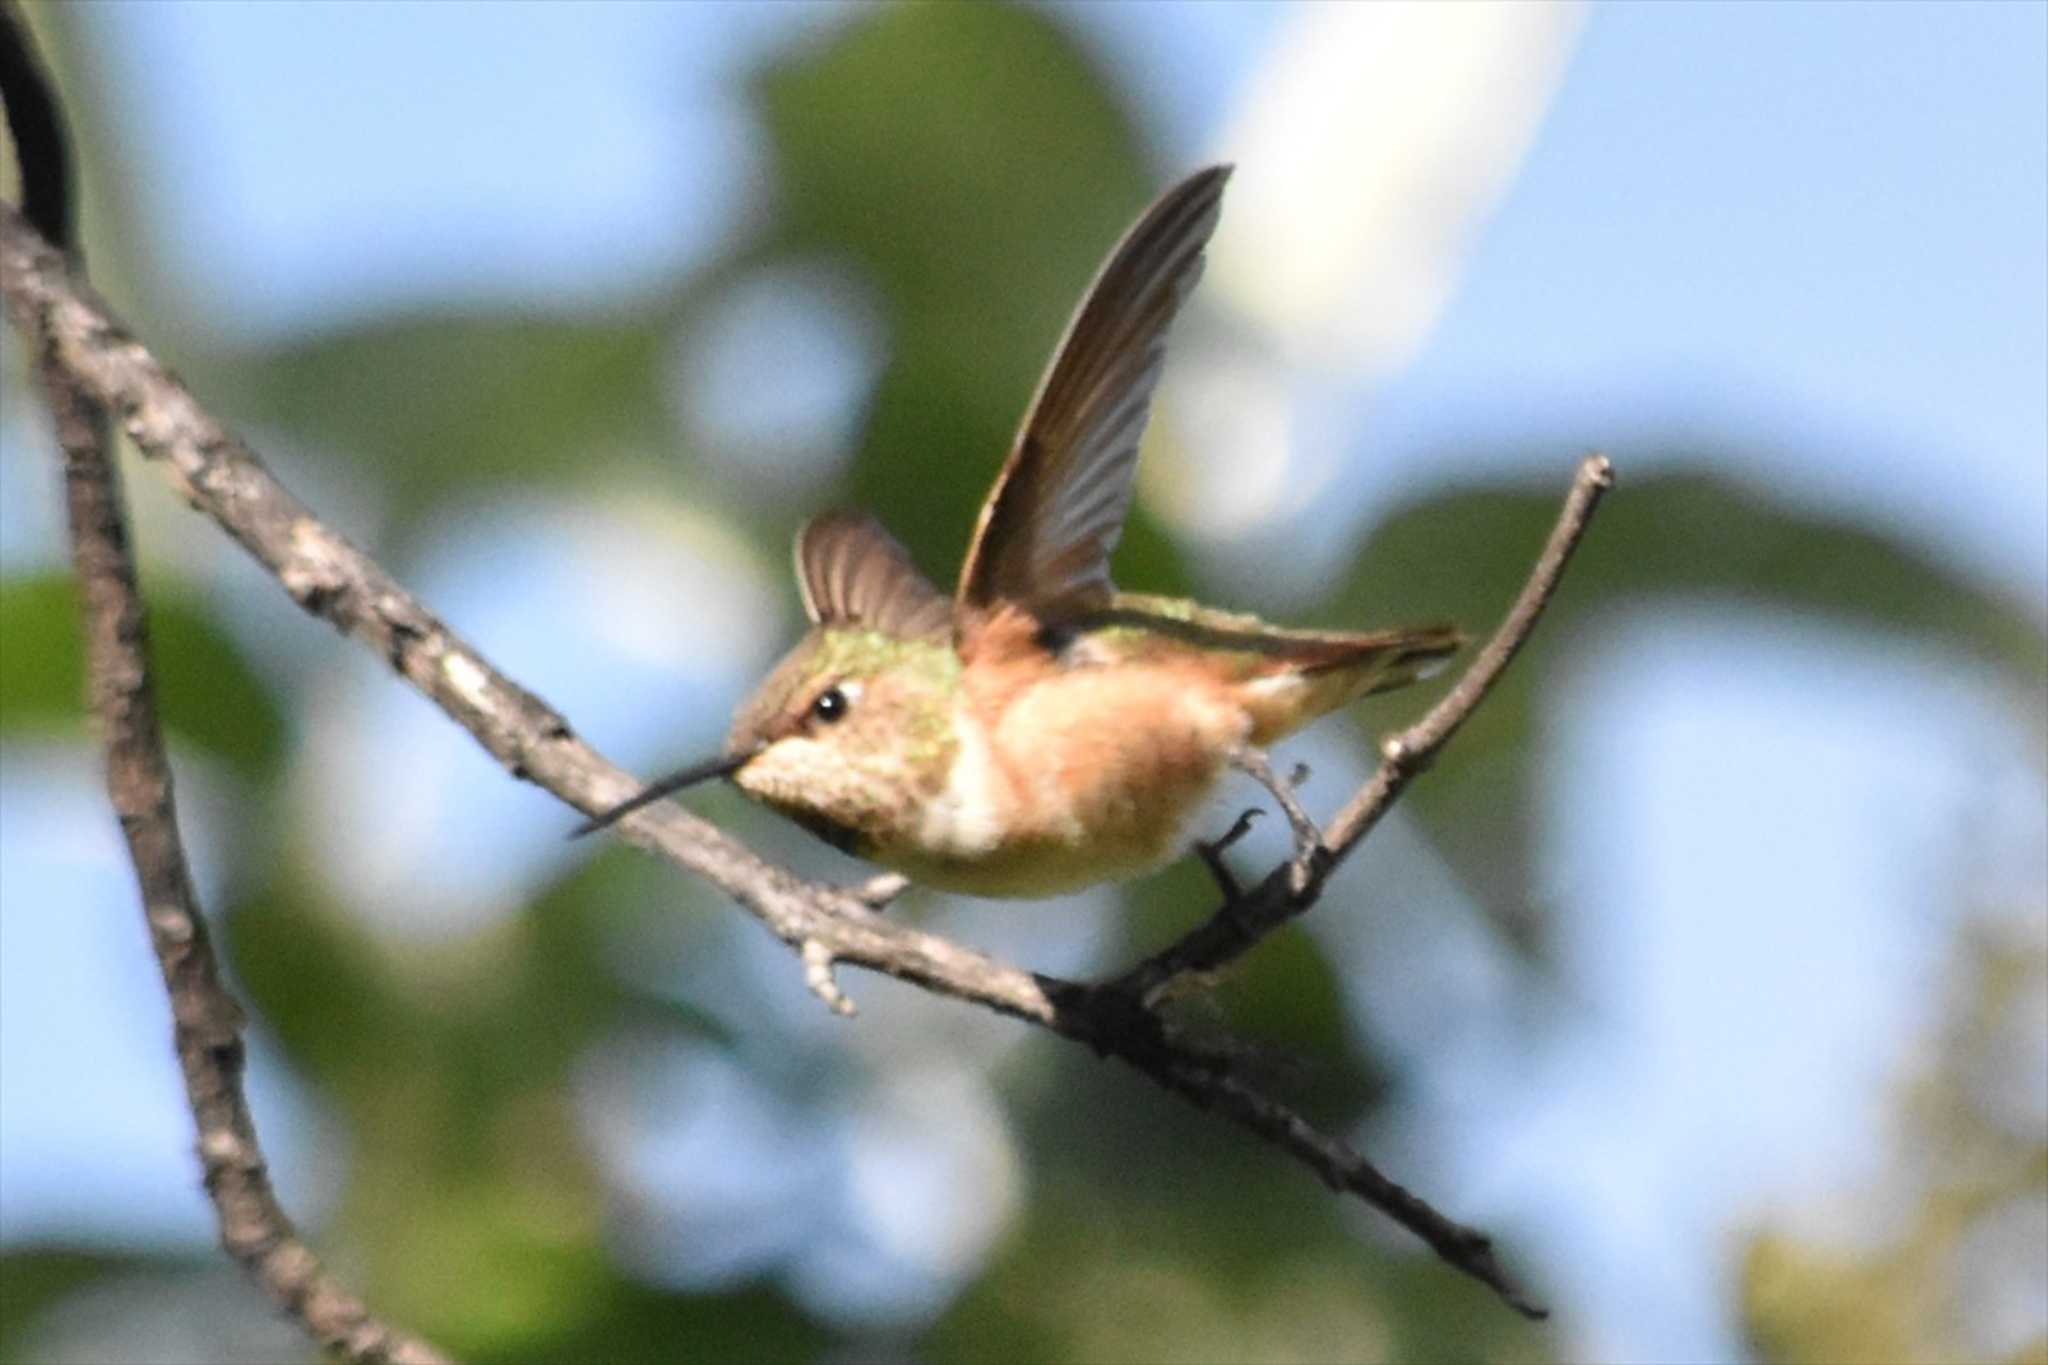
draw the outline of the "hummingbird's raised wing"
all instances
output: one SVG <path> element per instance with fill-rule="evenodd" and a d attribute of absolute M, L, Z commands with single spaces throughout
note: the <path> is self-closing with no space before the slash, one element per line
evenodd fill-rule
<path fill-rule="evenodd" d="M 871 515 L 837 510 L 811 519 L 798 533 L 794 549 L 795 566 L 806 614 L 820 626 L 858 625 L 901 639 L 944 637 L 951 625 L 951 602 L 914 567 L 906 551 Z"/>
<path fill-rule="evenodd" d="M 1199 171 L 1162 195 L 1126 233 L 1099 272 L 1069 324 L 979 518 L 956 592 L 963 626 L 1001 599 L 1019 603 L 1044 620 L 1107 606 L 1113 594 L 1108 562 L 1129 510 L 1138 448 L 1162 365 L 1167 329 L 1201 273 L 1204 248 L 1219 219 L 1221 195 L 1231 167 L 1218 165 Z"/>

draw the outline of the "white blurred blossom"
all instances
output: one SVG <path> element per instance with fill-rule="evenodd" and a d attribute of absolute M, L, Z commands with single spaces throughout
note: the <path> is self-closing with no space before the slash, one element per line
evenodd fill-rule
<path fill-rule="evenodd" d="M 1146 466 L 1148 504 L 1196 538 L 1224 540 L 1285 521 L 1314 504 L 1340 467 L 1333 447 L 1346 423 L 1317 423 L 1315 410 L 1400 368 L 1422 344 L 1455 286 L 1468 246 L 1518 169 L 1556 88 L 1582 16 L 1576 4 L 1322 5 L 1301 7 L 1246 85 L 1218 153 L 1238 166 L 1224 223 L 1213 246 L 1202 299 L 1225 316 L 1224 328 L 1187 327 L 1165 383 L 1164 405 L 1179 442 Z"/>

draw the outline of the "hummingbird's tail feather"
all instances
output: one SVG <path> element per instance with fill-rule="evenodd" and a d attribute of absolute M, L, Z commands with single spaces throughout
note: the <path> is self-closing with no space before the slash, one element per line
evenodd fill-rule
<path fill-rule="evenodd" d="M 1439 624 L 1366 633 L 1286 632 L 1274 641 L 1256 674 L 1241 685 L 1240 694 L 1253 723 L 1251 742 L 1268 745 L 1323 715 L 1361 697 L 1400 688 L 1426 676 L 1464 644 L 1465 636 L 1453 626 Z"/>

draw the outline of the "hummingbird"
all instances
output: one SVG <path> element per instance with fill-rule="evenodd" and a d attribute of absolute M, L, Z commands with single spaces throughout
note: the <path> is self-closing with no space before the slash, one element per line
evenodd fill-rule
<path fill-rule="evenodd" d="M 1356 698 L 1408 684 L 1459 647 L 1463 636 L 1446 624 L 1358 633 L 1289 629 L 1188 601 L 1117 590 L 1109 566 L 1132 500 L 1138 450 L 1173 320 L 1198 280 L 1231 167 L 1202 168 L 1160 196 L 1115 245 L 1074 312 L 980 511 L 953 594 L 940 592 L 878 521 L 863 512 L 830 511 L 805 523 L 794 541 L 795 571 L 810 629 L 737 712 L 720 755 L 657 781 L 576 829 L 586 834 L 688 786 L 719 777 L 837 847 L 935 888 L 999 897 L 1045 897 L 1150 871 L 1190 848 L 1190 827 L 1235 754 L 1269 744 Z"/>

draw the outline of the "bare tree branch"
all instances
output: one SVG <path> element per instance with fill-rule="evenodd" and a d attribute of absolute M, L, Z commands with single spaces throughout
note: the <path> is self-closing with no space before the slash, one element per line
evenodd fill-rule
<path fill-rule="evenodd" d="M 639 783 L 579 740 L 556 712 L 500 673 L 381 569 L 284 489 L 251 451 L 210 417 L 12 212 L 0 207 L 0 290 L 20 326 L 49 334 L 58 363 L 112 410 L 144 453 L 162 462 L 182 495 L 246 547 L 300 605 L 376 651 L 403 679 L 436 703 L 516 776 L 534 782 L 588 814 L 604 810 L 638 791 Z M 1188 948 L 1172 962 L 1147 964 L 1105 985 L 1089 985 L 1036 975 L 877 914 L 859 893 L 803 882 L 676 804 L 641 809 L 619 825 L 623 836 L 718 885 L 798 954 L 807 983 L 836 1010 L 846 1003 L 830 973 L 834 963 L 851 963 L 1051 1029 L 1130 1065 L 1196 1105 L 1215 1110 L 1290 1154 L 1335 1189 L 1351 1192 L 1412 1231 L 1452 1265 L 1480 1280 L 1528 1317 L 1544 1315 L 1507 1280 L 1484 1235 L 1446 1218 L 1288 1108 L 1250 1089 L 1224 1059 L 1190 1045 L 1151 1007 L 1161 985 L 1204 962 L 1225 963 L 1255 939 Z M 1469 691 L 1463 681 L 1452 695 L 1468 698 L 1439 736 L 1403 749 L 1404 772 L 1364 820 L 1341 817 L 1298 895 L 1289 895 L 1285 865 L 1219 921 L 1278 896 L 1288 907 L 1258 933 L 1311 905 L 1332 867 L 1417 767 L 1414 753 L 1430 754 L 1485 692 L 1554 588 L 1562 556 L 1523 593 L 1537 604 L 1507 646 L 1482 650 L 1472 672 L 1491 671 Z M 1574 541 L 1590 509 L 1584 468 L 1567 511 Z"/>
<path fill-rule="evenodd" d="M 107 788 L 134 866 L 150 938 L 164 978 L 173 1017 L 174 1040 L 197 1133 L 197 1149 L 224 1248 L 308 1334 L 353 1362 L 432 1365 L 447 1359 L 431 1347 L 380 1322 L 330 1274 L 302 1241 L 275 1196 L 244 1092 L 244 1013 L 221 981 L 178 831 L 172 781 L 152 692 L 146 623 L 105 413 L 57 357 L 55 337 L 24 326 L 24 333 L 40 350 L 38 367 L 64 457 L 64 486 L 74 568 L 79 580 L 91 709 L 103 730 Z M 52 89 L 36 62 L 19 15 L 0 6 L 0 86 L 23 174 L 25 209 L 58 240 L 67 240 L 73 218 L 66 146 Z"/>

